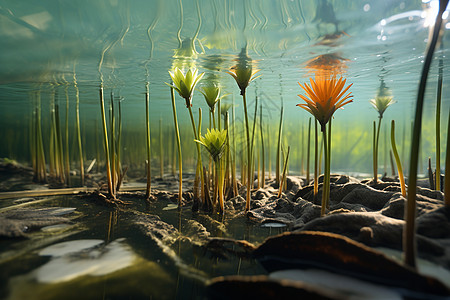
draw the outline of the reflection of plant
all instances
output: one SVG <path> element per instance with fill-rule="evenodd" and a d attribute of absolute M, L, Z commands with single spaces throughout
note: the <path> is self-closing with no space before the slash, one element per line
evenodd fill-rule
<path fill-rule="evenodd" d="M 213 160 L 215 165 L 216 171 L 216 178 L 219 196 L 219 201 L 220 209 L 223 213 L 224 209 L 224 197 L 223 193 L 224 177 L 223 171 L 221 165 L 221 160 L 222 156 L 225 152 L 226 148 L 227 130 L 217 130 L 213 128 L 212 130 L 207 129 L 205 136 L 200 136 L 198 140 L 194 141 L 204 146 L 209 153 Z"/>
<path fill-rule="evenodd" d="M 384 81 L 382 81 L 377 95 L 375 99 L 371 99 L 370 102 L 374 108 L 378 111 L 379 115 L 379 120 L 377 129 L 376 130 L 375 120 L 374 123 L 373 148 L 373 158 L 374 184 L 378 183 L 378 175 L 377 171 L 378 161 L 378 153 L 379 137 L 381 125 L 381 121 L 384 113 L 387 108 L 395 102 L 388 88 L 385 86 Z"/>
<path fill-rule="evenodd" d="M 258 77 L 253 76 L 260 70 L 253 70 L 252 66 L 252 62 L 249 58 L 246 53 L 246 48 L 243 48 L 237 60 L 238 63 L 230 69 L 228 73 L 234 78 L 240 89 L 240 93 L 243 98 L 244 113 L 246 130 L 247 148 L 247 189 L 246 206 L 245 210 L 248 211 L 250 208 L 251 191 L 251 187 L 253 182 L 253 174 L 251 173 L 252 167 L 252 160 L 251 145 L 249 129 L 248 117 L 246 101 L 246 95 L 245 91 L 250 82 Z"/>
<path fill-rule="evenodd" d="M 305 91 L 308 97 L 301 95 L 297 95 L 307 103 L 298 104 L 296 105 L 311 113 L 317 120 L 320 124 L 323 135 L 325 163 L 324 180 L 323 184 L 322 203 L 321 215 L 323 215 L 329 204 L 330 181 L 331 135 L 331 117 L 336 110 L 353 101 L 352 98 L 351 92 L 346 93 L 352 84 L 343 89 L 347 80 L 340 78 L 337 81 L 335 77 L 324 77 L 314 80 L 310 78 L 310 85 L 306 84 L 299 84 Z M 326 125 L 328 122 L 328 136 Z"/>

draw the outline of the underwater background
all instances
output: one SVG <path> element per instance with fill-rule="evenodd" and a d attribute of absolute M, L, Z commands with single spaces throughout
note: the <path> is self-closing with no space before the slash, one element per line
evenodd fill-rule
<path fill-rule="evenodd" d="M 235 127 L 239 143 L 243 143 L 243 106 L 236 84 L 231 76 L 225 73 L 232 66 L 240 53 L 246 53 L 253 61 L 261 76 L 246 90 L 251 119 L 256 98 L 261 106 L 270 146 L 275 148 L 281 107 L 284 107 L 283 148 L 291 147 L 289 170 L 293 175 L 303 170 L 309 114 L 295 105 L 302 101 L 296 94 L 304 94 L 298 83 L 307 82 L 317 68 L 329 68 L 352 83 L 353 102 L 337 112 L 333 121 L 331 172 L 370 173 L 372 166 L 372 125 L 379 117 L 369 102 L 375 97 L 382 82 L 390 89 L 396 103 L 385 112 L 380 139 L 380 173 L 389 172 L 389 123 L 393 118 L 397 124 L 397 144 L 403 164 L 408 168 L 412 121 L 419 79 L 430 28 L 438 1 L 400 0 L 375 1 L 227 0 L 165 0 L 143 1 L 96 0 L 92 1 L 0 1 L 0 155 L 26 163 L 31 161 L 30 134 L 37 106 L 41 111 L 44 144 L 48 144 L 51 124 L 51 111 L 58 105 L 61 123 L 68 122 L 70 147 L 75 148 L 75 84 L 78 89 L 81 132 L 85 159 L 92 160 L 103 150 L 100 135 L 102 131 L 98 88 L 103 85 L 107 106 L 111 92 L 121 101 L 122 117 L 122 163 L 143 172 L 146 158 L 145 99 L 146 84 L 149 82 L 152 155 L 155 159 L 173 147 L 173 124 L 168 71 L 175 67 L 186 68 L 195 67 L 206 74 L 197 87 L 213 82 L 220 84 L 224 93 L 231 93 L 221 101 L 235 104 Z M 436 52 L 427 85 L 422 133 L 419 173 L 425 173 L 428 157 L 435 157 L 435 120 L 438 59 L 444 60 L 441 140 L 446 136 L 450 96 L 447 66 L 450 66 L 448 24 L 442 43 Z M 186 167 L 194 169 L 195 147 L 184 100 L 177 96 L 176 101 Z M 193 97 L 193 113 L 197 120 L 199 106 L 203 111 L 203 133 L 208 125 L 208 107 L 198 90 Z M 76 150 L 70 150 L 71 161 L 76 161 Z M 441 156 L 445 155 L 445 147 L 441 146 Z M 152 167 L 157 168 L 157 163 L 152 161 Z"/>

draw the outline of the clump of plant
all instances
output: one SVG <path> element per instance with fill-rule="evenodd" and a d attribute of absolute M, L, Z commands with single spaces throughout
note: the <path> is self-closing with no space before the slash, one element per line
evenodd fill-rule
<path fill-rule="evenodd" d="M 215 186 L 217 186 L 217 190 L 219 197 L 219 207 L 221 212 L 224 212 L 224 171 L 222 167 L 221 159 L 226 149 L 227 134 L 227 130 L 224 129 L 220 130 L 213 129 L 209 130 L 208 128 L 205 136 L 200 136 L 198 140 L 194 141 L 204 146 L 210 155 L 214 162 L 216 175 L 216 181 Z"/>
<path fill-rule="evenodd" d="M 373 130 L 374 130 L 373 139 L 373 168 L 374 176 L 373 181 L 376 185 L 378 181 L 378 150 L 380 131 L 382 118 L 384 113 L 388 107 L 394 103 L 393 97 L 390 91 L 386 86 L 383 80 L 382 80 L 375 99 L 371 99 L 370 102 L 379 114 L 379 119 L 377 127 L 375 120 Z"/>
<path fill-rule="evenodd" d="M 195 88 L 197 84 L 202 78 L 204 75 L 204 73 L 198 74 L 198 69 L 190 69 L 184 74 L 179 68 L 175 68 L 174 72 L 168 71 L 174 85 L 166 83 L 168 85 L 179 93 L 180 96 L 185 99 L 186 105 L 188 109 L 192 125 L 193 132 L 195 141 L 199 139 L 197 132 L 193 115 L 191 107 L 192 107 L 192 99 Z M 198 180 L 201 176 L 201 186 L 203 186 L 203 177 L 201 157 L 200 147 L 197 143 L 197 163 L 196 174 L 194 184 L 194 193 L 198 198 Z"/>
<path fill-rule="evenodd" d="M 330 179 L 331 147 L 331 118 L 336 110 L 353 101 L 352 98 L 351 92 L 346 93 L 353 84 L 351 84 L 345 87 L 346 79 L 340 78 L 338 79 L 334 76 L 323 76 L 314 79 L 310 78 L 310 85 L 306 84 L 299 84 L 306 93 L 306 96 L 302 95 L 297 95 L 307 103 L 296 104 L 300 107 L 312 114 L 320 124 L 323 135 L 325 165 L 321 209 L 321 215 L 324 215 L 326 209 L 329 205 Z M 328 125 L 328 132 L 327 129 L 327 123 Z"/>
<path fill-rule="evenodd" d="M 254 75 L 260 70 L 254 70 L 251 59 L 247 56 L 246 49 L 247 48 L 243 48 L 237 59 L 237 64 L 231 68 L 229 72 L 226 72 L 234 78 L 240 90 L 240 94 L 243 98 L 244 115 L 245 121 L 247 152 L 247 173 L 246 171 L 247 179 L 246 181 L 247 185 L 246 206 L 245 209 L 247 212 L 250 208 L 251 193 L 251 189 L 253 181 L 252 165 L 251 141 L 250 137 L 248 115 L 247 110 L 246 93 L 246 89 L 250 83 L 250 82 L 259 77 Z"/>

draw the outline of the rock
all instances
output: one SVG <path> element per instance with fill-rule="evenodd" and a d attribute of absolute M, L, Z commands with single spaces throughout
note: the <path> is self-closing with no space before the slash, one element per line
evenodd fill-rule
<path fill-rule="evenodd" d="M 416 225 L 417 227 L 417 233 L 431 238 L 442 239 L 450 239 L 450 208 L 442 206 L 418 217 Z"/>
<path fill-rule="evenodd" d="M 26 232 L 46 226 L 68 222 L 71 220 L 60 216 L 71 213 L 76 209 L 72 208 L 66 208 L 54 207 L 52 208 L 31 208 L 25 209 L 25 208 L 6 211 L 7 212 L 0 213 L 0 237 L 22 237 L 26 236 Z"/>
<path fill-rule="evenodd" d="M 230 259 L 230 256 L 234 256 L 242 258 L 250 258 L 252 255 L 252 253 L 256 247 L 252 244 L 244 240 L 237 240 L 226 238 L 221 238 L 215 237 L 209 239 L 202 247 L 204 251 L 215 257 L 223 259 Z"/>
<path fill-rule="evenodd" d="M 303 232 L 285 233 L 269 238 L 254 251 L 254 257 L 270 272 L 288 269 L 309 268 L 314 267 L 353 277 L 375 283 L 438 296 L 450 296 L 450 290 L 439 281 L 431 277 L 422 275 L 388 258 L 383 254 L 348 238 L 340 235 L 322 232 L 301 231 Z"/>

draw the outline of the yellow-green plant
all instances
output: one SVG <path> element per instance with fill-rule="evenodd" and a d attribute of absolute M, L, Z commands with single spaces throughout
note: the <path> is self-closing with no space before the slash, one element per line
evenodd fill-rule
<path fill-rule="evenodd" d="M 252 61 L 248 57 L 246 53 L 246 48 L 243 48 L 237 60 L 238 63 L 234 66 L 231 69 L 228 73 L 234 78 L 240 90 L 240 94 L 243 98 L 244 113 L 245 121 L 246 132 L 247 148 L 247 186 L 246 205 L 245 209 L 247 212 L 250 208 L 251 192 L 251 188 L 253 181 L 253 174 L 251 174 L 252 166 L 251 140 L 250 139 L 248 116 L 247 110 L 246 95 L 246 89 L 251 82 L 258 77 L 254 75 L 260 70 L 253 70 Z"/>
<path fill-rule="evenodd" d="M 186 103 L 186 107 L 188 108 L 192 126 L 195 140 L 198 140 L 198 136 L 192 112 L 192 99 L 195 87 L 204 75 L 204 73 L 198 74 L 198 69 L 190 69 L 184 74 L 179 68 L 175 68 L 173 72 L 169 71 L 173 84 L 173 85 L 166 83 L 178 92 L 181 97 L 185 99 Z M 195 196 L 198 196 L 198 177 L 201 176 L 201 186 L 203 186 L 203 174 L 202 169 L 201 154 L 199 144 L 197 144 L 197 158 L 196 179 L 194 183 L 194 192 Z"/>
<path fill-rule="evenodd" d="M 405 182 L 404 178 L 403 171 L 399 155 L 397 149 L 395 139 L 395 122 L 393 119 L 391 122 L 391 140 L 392 152 L 395 158 L 395 159 L 397 166 L 398 174 L 401 188 L 401 192 L 404 197 L 406 197 L 406 191 Z"/>
<path fill-rule="evenodd" d="M 221 159 L 226 150 L 227 130 L 217 130 L 213 128 L 212 130 L 207 129 L 205 136 L 200 136 L 200 138 L 194 141 L 204 146 L 212 158 L 213 159 L 216 171 L 216 186 L 218 187 L 219 201 L 220 211 L 224 213 L 224 192 L 223 190 L 224 176 L 222 168 Z"/>
<path fill-rule="evenodd" d="M 150 165 L 151 159 L 151 146 L 150 127 L 149 106 L 149 84 L 147 81 L 146 86 L 145 98 L 146 120 L 146 147 L 147 153 L 146 174 L 146 191 L 145 200 L 149 200 L 151 193 L 151 163 Z"/>
<path fill-rule="evenodd" d="M 321 215 L 324 215 L 326 209 L 329 205 L 330 180 L 331 146 L 331 118 L 336 110 L 353 101 L 351 93 L 346 91 L 353 85 L 351 84 L 344 88 L 346 81 L 342 77 L 338 79 L 334 76 L 330 77 L 326 76 L 314 79 L 310 78 L 310 85 L 306 84 L 298 84 L 301 86 L 308 96 L 297 95 L 307 103 L 296 104 L 312 114 L 321 125 L 321 130 L 323 134 L 325 165 L 322 198 L 322 202 Z M 328 122 L 328 135 L 326 126 Z"/>
<path fill-rule="evenodd" d="M 215 110 L 216 104 L 219 100 L 228 95 L 229 94 L 227 94 L 220 96 L 221 91 L 220 87 L 219 87 L 215 85 L 211 85 L 209 86 L 203 87 L 199 90 L 203 95 L 210 109 L 210 114 L 212 115 L 213 123 L 213 128 L 216 128 L 215 115 Z"/>
<path fill-rule="evenodd" d="M 374 176 L 373 181 L 376 185 L 378 181 L 378 174 L 377 170 L 378 164 L 378 152 L 379 138 L 381 125 L 381 121 L 384 113 L 387 108 L 395 102 L 388 88 L 385 86 L 384 81 L 382 81 L 377 95 L 375 99 L 371 99 L 370 102 L 374 108 L 378 111 L 379 115 L 379 120 L 378 124 L 377 129 L 374 121 L 374 125 L 373 146 L 373 168 Z"/>
<path fill-rule="evenodd" d="M 174 122 L 175 132 L 177 144 L 178 159 L 179 169 L 179 188 L 178 203 L 179 207 L 181 207 L 183 203 L 182 202 L 182 157 L 181 146 L 179 130 L 177 118 L 175 100 L 174 89 L 175 88 L 171 87 L 171 99 L 172 107 Z"/>
<path fill-rule="evenodd" d="M 450 208 L 450 113 L 449 111 L 449 116 L 447 130 L 447 135 L 446 156 L 445 163 L 444 192 L 444 203 L 447 208 Z"/>

